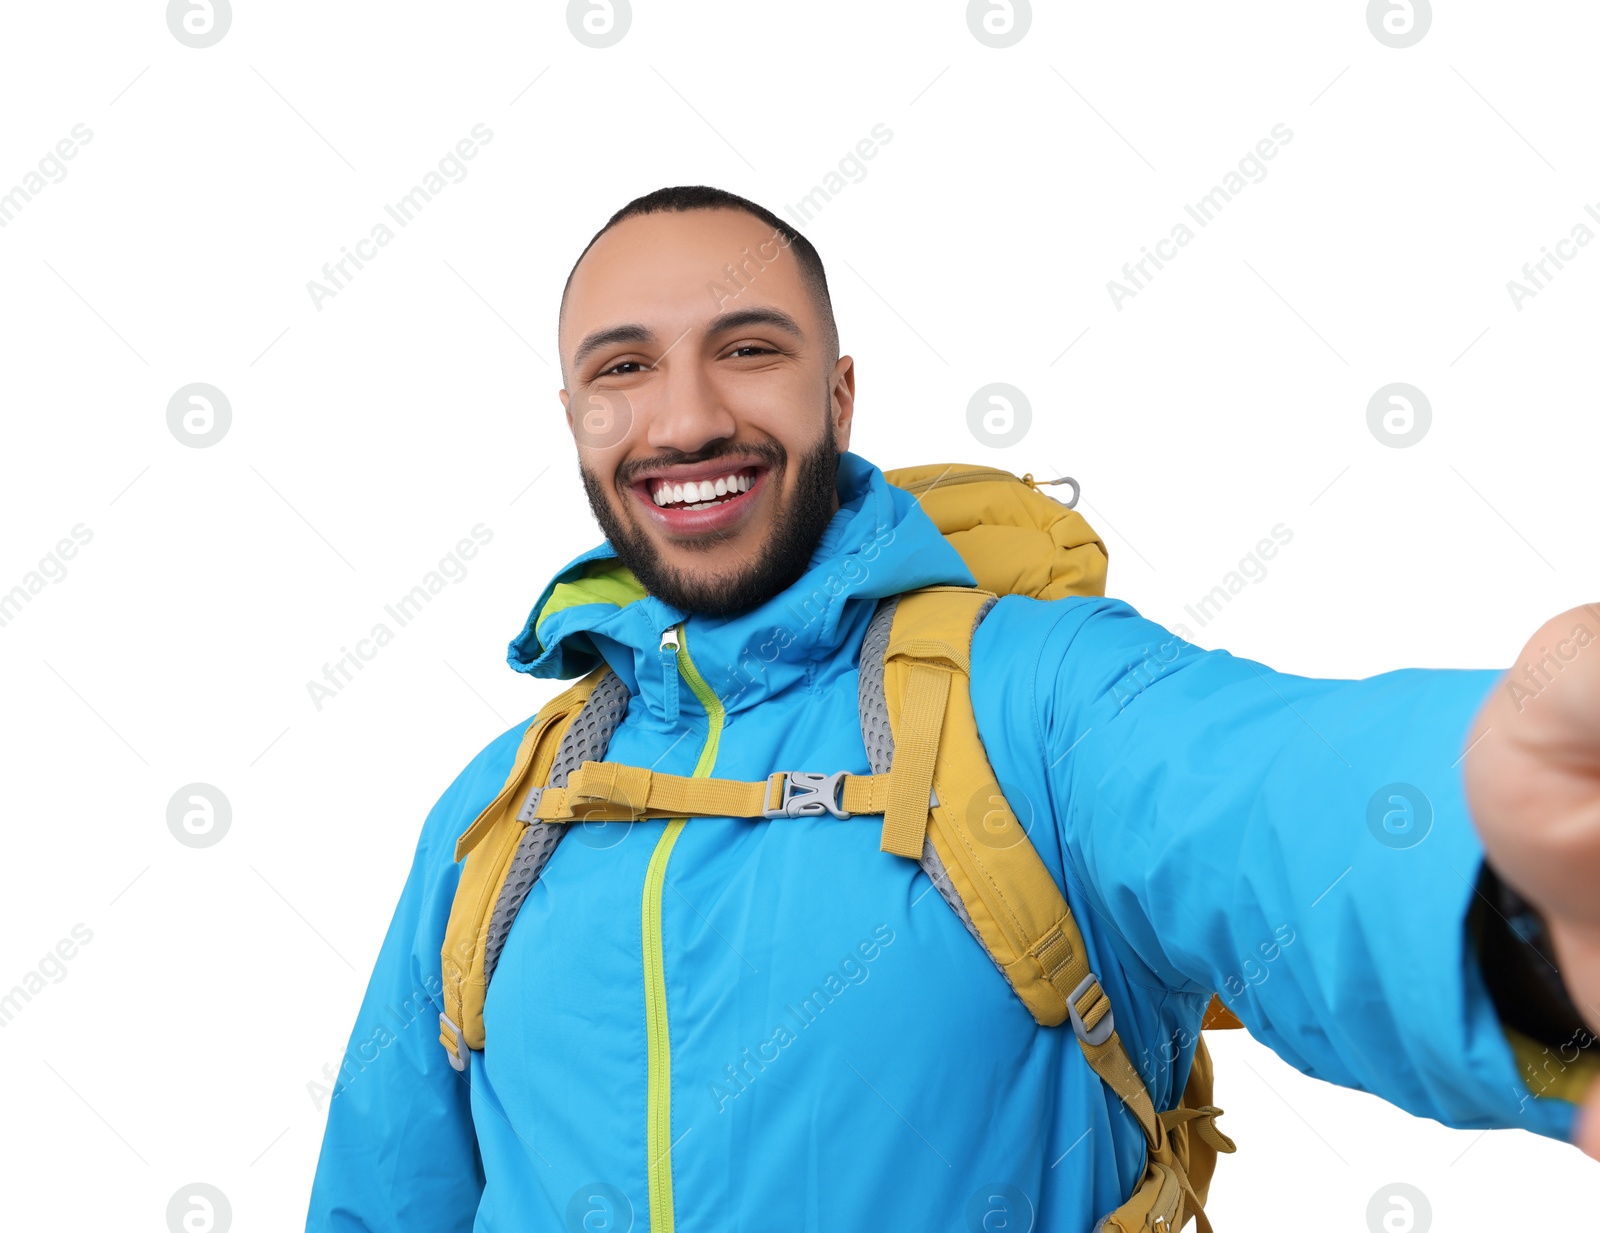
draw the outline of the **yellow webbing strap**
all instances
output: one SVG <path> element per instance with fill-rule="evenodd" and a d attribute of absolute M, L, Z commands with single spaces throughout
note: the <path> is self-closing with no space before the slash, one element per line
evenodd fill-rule
<path fill-rule="evenodd" d="M 1086 1044 L 1080 1037 L 1080 1045 L 1090 1065 L 1135 1115 L 1153 1152 L 1157 1144 L 1165 1143 L 1149 1093 L 1132 1063 L 1118 1034 L 1114 1033 L 1098 1046 Z"/>
<path fill-rule="evenodd" d="M 600 667 L 546 703 L 526 728 L 511 768 L 501 789 L 457 840 L 456 861 L 467 858 L 457 884 L 441 950 L 442 1011 L 439 1038 L 455 1068 L 465 1069 L 467 1048 L 482 1049 L 484 1042 L 482 1014 L 486 985 L 484 964 L 487 933 L 509 867 L 525 827 L 516 817 L 529 788 L 547 781 L 562 737 L 608 668 Z"/>
<path fill-rule="evenodd" d="M 619 763 L 588 761 L 569 775 L 566 788 L 545 788 L 533 815 L 540 821 L 557 822 L 631 820 L 678 817 L 726 817 L 759 818 L 782 805 L 786 772 L 777 772 L 760 782 L 669 775 Z M 883 814 L 892 792 L 889 775 L 840 775 L 838 806 L 847 814 Z"/>
<path fill-rule="evenodd" d="M 880 850 L 913 859 L 921 858 L 928 821 L 936 760 L 953 671 L 941 664 L 920 661 L 910 664 L 901 715 L 902 732 L 897 737 L 889 781 L 889 800 L 883 822 Z"/>
<path fill-rule="evenodd" d="M 1158 1117 L 1163 1131 L 1168 1131 L 1177 1126 L 1192 1122 L 1200 1136 L 1217 1151 L 1232 1152 L 1236 1150 L 1235 1142 L 1218 1127 L 1215 1120 L 1223 1111 L 1215 1106 L 1207 1105 L 1196 1108 L 1180 1107 L 1160 1113 Z"/>
<path fill-rule="evenodd" d="M 1036 961 L 1046 980 L 1066 999 L 1089 973 L 1088 960 L 1075 924 L 1069 913 L 1064 913 L 1064 919 L 1059 921 L 1025 953 Z"/>
<path fill-rule="evenodd" d="M 1157 1114 L 1147 1089 L 1115 1029 L 1102 1042 L 1093 1045 L 1080 1033 L 1077 1040 L 1090 1066 L 1135 1116 L 1147 1138 L 1146 1172 L 1130 1198 L 1108 1222 L 1109 1227 L 1178 1228 L 1190 1214 L 1196 1219 L 1197 1233 L 1212 1233 L 1212 1227 L 1204 1212 L 1204 1199 L 1191 1182 L 1187 1166 L 1172 1147 L 1170 1132 L 1195 1133 L 1212 1152 L 1234 1153 L 1236 1144 L 1217 1127 L 1215 1120 L 1223 1111 L 1210 1103 L 1199 1107 L 1179 1106 Z M 1096 979 L 1077 1001 L 1077 1008 L 1092 1036 L 1094 1025 L 1110 1011 L 1109 1001 Z M 1127 1225 L 1114 1217 L 1146 1210 L 1152 1216 L 1156 1207 L 1174 1203 L 1178 1222 Z M 1174 1181 L 1182 1196 L 1163 1197 Z M 1192 1140 L 1188 1149 L 1191 1165 L 1198 1150 Z M 1209 1185 L 1209 1166 L 1201 1184 Z"/>

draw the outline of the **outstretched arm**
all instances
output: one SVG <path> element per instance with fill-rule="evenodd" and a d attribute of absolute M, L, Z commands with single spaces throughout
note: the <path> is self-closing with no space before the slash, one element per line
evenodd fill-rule
<path fill-rule="evenodd" d="M 1217 990 L 1256 1037 L 1305 1073 L 1378 1095 L 1415 1114 L 1460 1127 L 1518 1126 L 1559 1139 L 1572 1134 L 1573 1103 L 1526 1085 L 1487 987 L 1467 924 L 1485 853 L 1466 800 L 1463 774 L 1474 716 L 1501 679 L 1498 671 L 1405 669 L 1360 680 L 1317 679 L 1278 672 L 1256 661 L 1194 647 L 1117 600 L 1066 600 L 1040 659 L 1035 708 L 1051 770 L 1049 789 L 1071 876 L 1154 974 L 1176 990 Z M 1583 899 L 1579 884 L 1566 885 L 1572 903 Z"/>

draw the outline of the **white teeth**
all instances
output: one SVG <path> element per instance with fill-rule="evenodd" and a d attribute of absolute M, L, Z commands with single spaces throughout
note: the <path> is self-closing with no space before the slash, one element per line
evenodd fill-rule
<path fill-rule="evenodd" d="M 659 482 L 652 491 L 652 498 L 659 507 L 678 505 L 688 509 L 700 509 L 709 508 L 716 503 L 716 498 L 741 494 L 750 490 L 753 480 L 747 475 L 731 474 L 713 480 L 691 481 L 681 484 L 663 481 Z"/>

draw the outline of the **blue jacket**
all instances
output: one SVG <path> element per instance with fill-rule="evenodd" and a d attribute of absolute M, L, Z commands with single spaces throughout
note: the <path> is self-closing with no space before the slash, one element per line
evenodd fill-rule
<path fill-rule="evenodd" d="M 1138 1125 L 1087 1065 L 1069 1028 L 1039 1027 L 915 863 L 880 851 L 878 819 L 691 819 L 665 849 L 666 821 L 579 829 L 558 847 L 509 934 L 484 1011 L 487 1047 L 458 1075 L 437 1038 L 441 944 L 458 876 L 453 844 L 507 777 L 525 722 L 482 749 L 431 810 L 353 1030 L 328 1117 L 306 1228 L 314 1233 L 569 1230 L 971 1230 L 1008 1208 L 1017 1226 L 1083 1231 L 1127 1196 L 1143 1169 Z M 1575 1109 L 1524 1088 L 1466 938 L 1464 921 L 1483 853 L 1464 806 L 1459 760 L 1471 719 L 1499 671 L 1404 669 L 1361 680 L 1311 679 L 1184 642 L 1116 599 L 1002 598 L 975 635 L 972 692 L 981 736 L 1004 792 L 1072 906 L 1127 1047 L 1163 1109 L 1183 1090 L 1202 1012 L 1215 989 L 1257 1038 L 1298 1069 L 1456 1127 L 1514 1127 L 1565 1139 Z M 546 589 L 508 658 L 519 672 L 570 679 L 606 660 L 634 697 L 608 757 L 690 775 L 708 743 L 709 712 L 660 648 L 663 632 L 683 620 L 688 656 L 725 711 L 711 774 L 750 781 L 789 768 L 869 770 L 856 716 L 859 647 L 876 599 L 918 586 L 974 580 L 928 518 L 872 464 L 846 453 L 838 475 L 842 503 L 800 581 L 758 609 L 726 620 L 686 615 L 657 600 L 565 602 L 535 627 L 554 590 L 612 552 L 606 544 L 575 559 Z M 666 1013 L 647 1015 L 645 988 L 651 947 L 659 954 Z M 650 1118 L 671 1142 L 650 1159 Z"/>

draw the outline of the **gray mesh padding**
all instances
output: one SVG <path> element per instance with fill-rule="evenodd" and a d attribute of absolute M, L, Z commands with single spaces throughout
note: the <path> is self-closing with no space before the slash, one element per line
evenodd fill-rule
<path fill-rule="evenodd" d="M 858 703 L 862 732 L 870 765 L 875 774 L 887 773 L 892 765 L 894 745 L 884 694 L 884 657 L 888 646 L 894 616 L 899 600 L 897 596 L 881 601 L 869 623 L 861 648 L 858 678 Z M 991 597 L 981 605 L 975 616 L 973 632 L 998 599 Z"/>
<path fill-rule="evenodd" d="M 897 598 L 889 598 L 880 603 L 869 624 L 862 646 L 859 668 L 858 702 L 863 738 L 872 772 L 876 774 L 889 773 L 893 761 L 894 747 L 885 698 L 883 657 L 888 646 Z M 919 864 L 947 903 L 988 955 L 988 948 L 955 890 L 930 837 L 926 835 Z M 974 622 L 974 631 L 995 601 L 991 598 L 979 609 Z M 996 966 L 1010 983 L 1010 978 L 997 961 Z"/>
<path fill-rule="evenodd" d="M 889 721 L 884 692 L 884 658 L 899 597 L 891 597 L 880 602 L 868 626 L 861 650 L 859 664 L 858 702 L 862 732 L 870 765 L 874 774 L 887 773 L 893 761 L 894 743 Z"/>
<path fill-rule="evenodd" d="M 611 738 L 629 708 L 630 694 L 615 673 L 606 672 L 568 728 L 558 748 L 547 783 L 532 790 L 518 817 L 530 820 L 513 858 L 491 919 L 485 946 L 485 976 L 486 990 L 515 917 L 570 824 L 532 820 L 532 812 L 544 787 L 565 787 L 570 774 L 585 761 L 603 761 Z"/>

